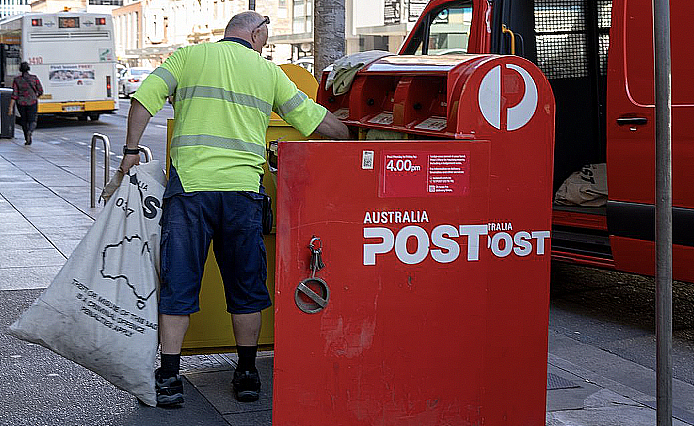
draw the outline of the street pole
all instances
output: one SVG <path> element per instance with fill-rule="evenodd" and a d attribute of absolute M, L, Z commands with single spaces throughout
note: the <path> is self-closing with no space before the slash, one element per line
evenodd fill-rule
<path fill-rule="evenodd" d="M 255 0 L 249 0 L 249 10 L 255 10 L 256 2 Z"/>
<path fill-rule="evenodd" d="M 345 55 L 345 0 L 315 0 L 313 17 L 314 21 L 313 29 L 314 35 L 314 77 L 320 82 L 323 69 L 333 63 L 338 59 Z"/>
<path fill-rule="evenodd" d="M 655 213 L 656 227 L 656 305 L 657 375 L 657 426 L 672 426 L 672 200 L 671 177 L 671 68 L 669 0 L 653 0 L 654 28 L 655 91 L 656 175 L 656 209 Z"/>

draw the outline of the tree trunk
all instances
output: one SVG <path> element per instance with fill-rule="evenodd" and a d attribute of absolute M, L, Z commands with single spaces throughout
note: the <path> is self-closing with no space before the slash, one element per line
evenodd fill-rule
<path fill-rule="evenodd" d="M 313 27 L 314 37 L 314 77 L 320 82 L 323 69 L 333 63 L 338 59 L 344 56 L 345 52 L 345 0 L 314 0 L 314 23 Z"/>

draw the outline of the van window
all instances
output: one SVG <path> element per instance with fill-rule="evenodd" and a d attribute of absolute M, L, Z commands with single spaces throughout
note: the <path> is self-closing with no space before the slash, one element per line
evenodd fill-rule
<path fill-rule="evenodd" d="M 626 43 L 625 55 L 628 87 L 633 99 L 637 104 L 646 105 L 654 105 L 654 93 L 653 80 L 654 76 L 653 39 L 651 4 L 650 0 L 629 0 L 627 4 Z M 673 105 L 690 105 L 694 103 L 694 85 L 691 81 L 691 77 L 694 73 L 694 62 L 691 58 L 690 28 L 691 10 L 691 1 L 674 1 L 670 3 L 671 47 L 671 93 Z"/>
<path fill-rule="evenodd" d="M 579 78 L 588 76 L 590 72 L 590 53 L 589 24 L 591 20 L 587 15 L 586 0 L 535 0 L 535 14 L 537 53 L 538 66 L 549 79 L 566 78 Z M 605 76 L 607 71 L 607 52 L 609 45 L 609 32 L 611 25 L 611 0 L 597 0 L 596 4 L 597 16 L 597 48 L 599 60 L 600 75 Z"/>
<path fill-rule="evenodd" d="M 466 1 L 433 11 L 428 27 L 425 20 L 416 31 L 410 44 L 404 54 L 426 55 L 467 54 L 472 15 L 472 2 Z"/>
<path fill-rule="evenodd" d="M 460 54 L 467 53 L 468 42 L 472 16 L 472 7 L 450 7 L 442 10 L 433 21 L 430 26 L 429 37 L 428 55 Z"/>

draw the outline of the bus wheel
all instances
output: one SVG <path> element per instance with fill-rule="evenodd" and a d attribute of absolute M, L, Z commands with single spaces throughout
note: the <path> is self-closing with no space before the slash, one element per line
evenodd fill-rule
<path fill-rule="evenodd" d="M 86 121 L 87 119 L 87 115 L 85 114 L 79 114 L 81 115 L 77 115 L 78 121 Z"/>
<path fill-rule="evenodd" d="M 100 113 L 89 113 L 88 115 L 90 120 L 93 121 L 95 121 L 99 120 Z"/>

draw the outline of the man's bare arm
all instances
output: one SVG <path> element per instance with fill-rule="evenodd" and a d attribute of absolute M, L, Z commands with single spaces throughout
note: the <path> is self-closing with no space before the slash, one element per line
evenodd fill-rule
<path fill-rule="evenodd" d="M 330 139 L 343 140 L 350 139 L 350 133 L 348 127 L 333 114 L 329 110 L 322 121 L 316 129 L 317 132 Z"/>
<path fill-rule="evenodd" d="M 148 110 L 138 101 L 136 99 L 132 99 L 131 105 L 129 110 L 127 123 L 126 142 L 126 146 L 131 149 L 137 149 L 139 142 L 146 127 L 151 117 L 152 117 Z M 140 156 L 139 155 L 124 155 L 120 167 L 120 168 L 125 174 L 134 164 L 139 164 Z"/>

